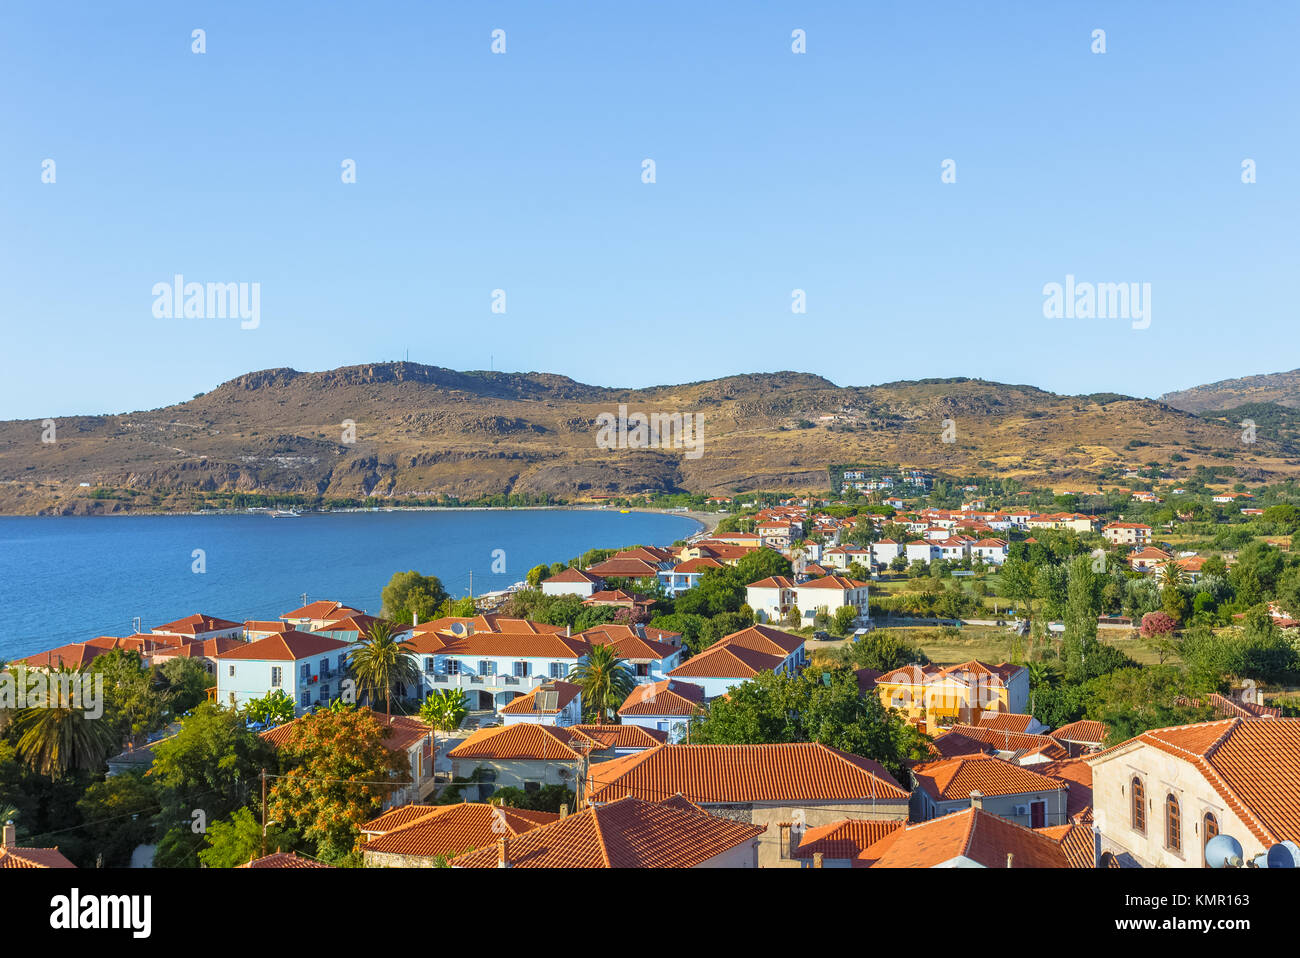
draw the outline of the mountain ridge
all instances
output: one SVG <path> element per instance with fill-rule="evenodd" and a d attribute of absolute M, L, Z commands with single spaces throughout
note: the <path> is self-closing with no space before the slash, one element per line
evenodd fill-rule
<path fill-rule="evenodd" d="M 515 493 L 571 499 L 644 490 L 725 493 L 758 489 L 825 490 L 829 464 L 879 461 L 959 476 L 989 475 L 1075 489 L 1117 476 L 1126 465 L 1168 461 L 1174 476 L 1198 466 L 1233 464 L 1241 478 L 1261 480 L 1300 472 L 1291 450 L 1266 438 L 1243 447 L 1236 424 L 1199 417 L 1164 402 L 1105 393 L 1064 397 L 1033 386 L 958 377 L 841 387 L 816 374 L 786 370 L 632 389 L 588 385 L 557 374 L 466 371 L 406 362 L 360 364 L 309 373 L 282 367 L 243 373 L 189 400 L 152 410 L 59 419 L 52 442 L 41 442 L 41 420 L 0 421 L 0 513 L 52 514 L 192 508 L 194 496 L 236 492 L 393 500 L 450 496 L 471 499 Z M 701 415 L 702 454 L 692 460 L 681 448 L 601 449 L 596 418 L 626 404 L 629 412 Z"/>

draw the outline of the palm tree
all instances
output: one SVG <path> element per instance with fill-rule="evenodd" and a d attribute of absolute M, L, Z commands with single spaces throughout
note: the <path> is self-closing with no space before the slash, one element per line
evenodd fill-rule
<path fill-rule="evenodd" d="M 90 718 L 85 711 L 59 696 L 45 707 L 32 706 L 18 710 L 14 715 L 12 724 L 18 736 L 16 747 L 19 755 L 41 774 L 59 778 L 74 770 L 99 771 L 116 744 L 111 724 L 101 718 Z M 65 688 L 72 686 L 64 684 L 77 675 L 76 670 L 60 669 L 50 674 L 51 685 L 57 681 Z"/>
<path fill-rule="evenodd" d="M 585 711 L 590 715 L 594 714 L 596 724 L 603 724 L 607 715 L 614 712 L 624 701 L 635 685 L 634 678 L 622 659 L 617 658 L 612 646 L 608 644 L 593 645 L 583 662 L 573 667 L 569 679 L 581 687 Z"/>
<path fill-rule="evenodd" d="M 391 694 L 393 685 L 397 683 L 416 685 L 420 677 L 414 658 L 414 647 L 407 641 L 396 641 L 391 624 L 377 619 L 367 631 L 363 644 L 349 655 L 349 665 L 367 699 L 372 702 L 382 689 L 387 713 L 391 716 Z"/>
<path fill-rule="evenodd" d="M 457 730 L 467 715 L 466 695 L 461 689 L 439 689 L 430 693 L 420 707 L 419 713 L 422 720 L 439 732 L 451 733 Z"/>
<path fill-rule="evenodd" d="M 1178 565 L 1176 561 L 1172 559 L 1163 565 L 1159 580 L 1161 590 L 1169 588 L 1181 589 L 1184 583 L 1184 575 L 1182 567 Z"/>

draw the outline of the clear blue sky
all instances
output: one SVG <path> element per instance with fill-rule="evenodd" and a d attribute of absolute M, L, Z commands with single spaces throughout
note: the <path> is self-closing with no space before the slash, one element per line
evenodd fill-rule
<path fill-rule="evenodd" d="M 72 3 L 7 1 L 0 10 L 0 419 L 148 409 L 181 400 L 249 370 L 280 366 L 309 370 L 400 358 L 462 369 L 543 370 L 598 384 L 640 386 L 783 368 L 815 372 L 845 386 L 960 374 L 1073 392 L 1109 390 L 1148 396 L 1202 382 L 1299 366 L 1295 282 L 1300 273 L 1297 3 L 398 3 Z M 243 331 L 236 320 L 154 318 L 152 286 L 178 273 L 196 281 L 261 283 L 261 327 Z M 1069 274 L 1088 281 L 1152 283 L 1152 323 L 1044 318 L 1042 287 Z M 791 315 L 791 289 L 807 290 L 808 314 Z M 489 312 L 492 289 L 507 290 L 507 314 Z M 1242 159 L 1258 162 L 1258 183 L 1240 183 Z M 490 53 L 492 29 L 506 30 L 507 54 Z M 807 54 L 790 52 L 792 29 L 807 31 Z M 207 53 L 191 54 L 192 29 L 206 29 Z M 340 183 L 343 159 L 357 161 L 357 184 Z M 1090 53 L 1092 29 L 1106 30 L 1107 53 Z M 957 183 L 940 183 L 940 163 L 956 160 Z M 641 161 L 656 160 L 657 183 L 641 183 Z M 40 182 L 43 159 L 57 161 L 55 185 Z"/>

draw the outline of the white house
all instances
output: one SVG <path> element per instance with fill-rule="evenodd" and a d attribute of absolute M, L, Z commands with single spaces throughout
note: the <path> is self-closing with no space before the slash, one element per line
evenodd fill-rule
<path fill-rule="evenodd" d="M 636 725 L 668 734 L 668 742 L 675 743 L 686 741 L 689 722 L 702 715 L 706 692 L 701 685 L 673 679 L 666 679 L 660 682 L 636 686 L 617 711 L 624 725 Z"/>
<path fill-rule="evenodd" d="M 217 701 L 231 707 L 239 707 L 281 689 L 293 700 L 299 715 L 318 705 L 326 705 L 339 695 L 341 679 L 346 675 L 347 657 L 354 644 L 311 633 L 290 631 L 216 653 Z"/>
<path fill-rule="evenodd" d="M 597 575 L 593 575 L 576 568 L 569 568 L 540 582 L 542 592 L 547 595 L 576 595 L 585 598 L 604 588 L 603 579 Z"/>
<path fill-rule="evenodd" d="M 905 549 L 906 558 L 909 565 L 917 561 L 930 562 L 940 557 L 940 549 L 933 542 L 922 540 L 917 540 L 906 544 Z"/>
<path fill-rule="evenodd" d="M 873 560 L 879 565 L 888 566 L 897 556 L 906 554 L 904 545 L 893 540 L 885 538 L 871 544 L 871 552 Z"/>
<path fill-rule="evenodd" d="M 1009 544 L 1001 539 L 982 539 L 970 544 L 970 551 L 972 558 L 978 557 L 988 564 L 1000 565 L 1008 558 Z"/>
<path fill-rule="evenodd" d="M 727 636 L 668 673 L 668 678 L 688 681 L 703 688 L 706 698 L 711 699 L 724 694 L 734 687 L 766 671 L 782 674 L 794 674 L 802 670 L 808 662 L 802 637 L 762 625 L 755 625 Z"/>
<path fill-rule="evenodd" d="M 824 607 L 827 613 L 833 616 L 841 606 L 852 606 L 857 610 L 859 619 L 865 617 L 868 611 L 868 583 L 838 575 L 830 575 L 825 577 L 801 583 L 796 587 L 795 594 L 796 603 L 805 618 L 813 617 L 818 609 Z"/>
<path fill-rule="evenodd" d="M 746 602 L 754 612 L 756 620 L 760 622 L 781 621 L 795 602 L 795 584 L 791 579 L 784 576 L 773 576 L 747 585 L 746 590 Z"/>
<path fill-rule="evenodd" d="M 557 679 L 567 679 L 572 668 L 585 658 L 590 646 L 582 639 L 557 633 L 526 631 L 494 632 L 476 630 L 472 623 L 455 623 L 445 632 L 418 632 L 409 640 L 421 677 L 420 698 L 435 689 L 459 688 L 465 692 L 471 709 L 498 709 L 539 686 Z"/>

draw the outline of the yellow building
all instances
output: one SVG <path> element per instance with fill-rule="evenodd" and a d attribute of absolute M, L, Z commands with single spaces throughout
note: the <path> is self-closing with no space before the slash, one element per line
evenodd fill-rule
<path fill-rule="evenodd" d="M 955 724 L 978 725 L 984 713 L 1024 713 L 1027 707 L 1029 690 L 1028 673 L 1025 668 L 1005 663 L 989 665 L 973 660 L 948 667 L 910 665 L 888 672 L 876 679 L 876 690 L 885 706 L 896 710 L 921 730 L 929 732 Z"/>

